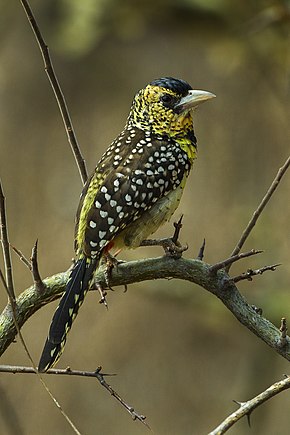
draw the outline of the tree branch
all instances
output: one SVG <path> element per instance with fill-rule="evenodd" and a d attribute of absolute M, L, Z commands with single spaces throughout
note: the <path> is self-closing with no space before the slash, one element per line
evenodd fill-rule
<path fill-rule="evenodd" d="M 290 377 L 287 376 L 286 379 L 277 382 L 272 385 L 267 389 L 252 399 L 245 402 L 236 402 L 240 405 L 239 409 L 226 418 L 219 426 L 209 433 L 209 435 L 221 435 L 228 431 L 236 422 L 244 416 L 249 416 L 259 406 L 276 395 L 285 390 L 290 388 Z"/>
<path fill-rule="evenodd" d="M 105 388 L 126 410 L 131 416 L 134 420 L 138 420 L 140 421 L 149 428 L 149 427 L 145 421 L 145 416 L 140 414 L 136 412 L 132 406 L 128 405 L 116 391 L 106 382 L 105 377 L 114 375 L 109 374 L 105 374 L 101 372 L 101 367 L 99 367 L 94 371 L 73 370 L 69 368 L 65 369 L 50 369 L 44 374 L 51 375 L 78 376 L 81 377 L 88 377 L 97 379 L 101 386 Z M 16 366 L 4 365 L 0 365 L 0 373 L 25 374 L 36 374 L 36 373 L 33 367 Z"/>
<path fill-rule="evenodd" d="M 123 263 L 113 269 L 110 284 L 114 286 L 120 285 L 122 286 L 147 280 L 173 278 L 186 280 L 202 287 L 219 298 L 240 322 L 283 357 L 290 362 L 290 341 L 288 336 L 285 337 L 285 343 L 283 347 L 279 345 L 281 333 L 273 324 L 256 312 L 241 294 L 233 281 L 224 270 L 219 270 L 215 275 L 210 272 L 211 265 L 200 261 L 181 258 L 177 259 L 166 257 L 159 257 Z M 38 291 L 33 285 L 17 297 L 17 320 L 20 327 L 39 309 L 43 306 L 59 297 L 64 290 L 69 276 L 69 271 L 49 277 L 43 280 L 45 287 L 42 293 Z M 11 308 L 8 304 L 0 316 L 0 356 L 15 339 L 16 332 L 11 313 Z M 102 266 L 98 270 L 95 276 L 95 281 L 106 287 L 104 267 Z"/>
<path fill-rule="evenodd" d="M 3 251 L 5 269 L 6 279 L 6 285 L 5 287 L 7 291 L 11 304 L 14 305 L 15 303 L 15 295 L 13 277 L 13 273 L 11 261 L 9 240 L 8 237 L 8 230 L 6 220 L 5 199 L 2 187 L 1 180 L 0 181 L 0 234 Z M 4 285 L 4 281 L 2 280 L 2 281 Z"/>
<path fill-rule="evenodd" d="M 84 185 L 87 180 L 87 174 L 85 162 L 80 150 L 69 113 L 64 96 L 56 76 L 50 56 L 48 47 L 43 38 L 32 11 L 27 0 L 20 0 L 30 24 L 40 49 L 43 60 L 46 73 L 48 77 L 56 99 L 57 101 L 69 142 L 83 183 Z"/>
<path fill-rule="evenodd" d="M 241 237 L 233 251 L 230 256 L 234 256 L 239 253 L 244 244 L 251 232 L 262 212 L 268 202 L 277 188 L 283 176 L 286 172 L 290 165 L 290 155 L 285 162 L 282 167 L 279 168 L 278 172 L 267 192 L 260 203 L 258 207 L 254 212 L 247 226 L 243 232 Z M 227 269 L 227 273 L 230 270 L 231 264 L 228 264 Z"/>

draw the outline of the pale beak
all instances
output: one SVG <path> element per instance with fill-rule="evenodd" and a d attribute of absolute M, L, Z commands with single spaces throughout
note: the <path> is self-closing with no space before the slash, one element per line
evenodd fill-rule
<path fill-rule="evenodd" d="M 182 113 L 182 112 L 190 110 L 194 108 L 200 104 L 208 100 L 216 97 L 216 95 L 210 92 L 205 91 L 201 90 L 189 90 L 187 95 L 184 97 L 182 97 L 178 104 L 176 104 L 175 108 L 178 113 Z"/>

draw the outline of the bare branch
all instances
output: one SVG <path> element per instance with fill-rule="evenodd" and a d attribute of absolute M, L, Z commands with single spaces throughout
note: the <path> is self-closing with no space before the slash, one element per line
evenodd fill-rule
<path fill-rule="evenodd" d="M 25 264 L 27 268 L 31 271 L 32 268 L 31 263 L 24 255 L 21 251 L 11 244 L 10 245 L 12 249 L 18 256 L 21 261 Z"/>
<path fill-rule="evenodd" d="M 289 156 L 283 166 L 279 168 L 278 172 L 273 181 L 267 192 L 260 203 L 258 207 L 254 212 L 247 226 L 243 232 L 241 237 L 236 246 L 231 254 L 231 258 L 232 257 L 239 253 L 241 249 L 251 232 L 263 210 L 277 188 L 283 176 L 286 172 L 290 165 L 290 156 Z M 231 263 L 229 263 L 227 269 L 228 273 L 231 266 Z"/>
<path fill-rule="evenodd" d="M 5 201 L 1 183 L 0 184 L 0 206 L 1 228 L 1 233 L 5 263 L 6 276 L 7 282 L 6 282 L 2 273 L 0 273 L 1 279 L 7 292 L 9 301 L 6 307 L 7 313 L 14 331 L 14 337 L 18 334 L 22 345 L 28 358 L 32 365 L 35 373 L 37 374 L 40 381 L 46 391 L 52 400 L 72 429 L 77 435 L 82 435 L 80 433 L 72 421 L 64 411 L 59 403 L 47 386 L 38 372 L 35 364 L 28 348 L 20 330 L 22 325 L 19 322 L 19 317 L 18 302 L 19 298 L 15 299 L 15 295 L 13 283 L 13 274 L 10 256 L 10 247 L 6 222 Z M 34 288 L 38 290 L 38 287 Z"/>
<path fill-rule="evenodd" d="M 210 268 L 210 272 L 212 273 L 216 273 L 218 270 L 226 268 L 226 266 L 230 265 L 235 262 L 239 261 L 240 259 L 248 257 L 259 254 L 263 252 L 262 250 L 254 250 L 253 248 L 253 250 L 243 253 L 237 254 L 226 259 L 211 266 Z"/>
<path fill-rule="evenodd" d="M 273 384 L 267 389 L 252 399 L 248 401 L 244 402 L 236 402 L 240 405 L 239 409 L 226 418 L 219 426 L 209 433 L 209 435 L 221 435 L 225 433 L 239 420 L 244 416 L 248 416 L 259 406 L 276 395 L 285 390 L 290 388 L 290 377 L 287 376 L 286 378 Z"/>
<path fill-rule="evenodd" d="M 7 287 L 6 287 L 10 301 L 13 307 L 15 304 L 15 295 L 13 279 L 13 274 L 11 260 L 10 252 L 10 248 L 8 236 L 8 230 L 6 220 L 5 199 L 2 187 L 1 180 L 0 181 L 0 232 L 3 251 L 6 280 Z"/>
<path fill-rule="evenodd" d="M 258 313 L 254 309 L 239 292 L 235 284 L 223 269 L 216 274 L 211 273 L 211 265 L 200 261 L 181 258 L 179 259 L 165 256 L 165 257 L 147 259 L 122 263 L 112 270 L 110 281 L 111 286 L 130 284 L 148 280 L 173 278 L 186 280 L 202 287 L 219 298 L 238 320 L 279 354 L 290 362 L 290 339 L 286 336 L 286 345 L 282 347 L 278 344 L 281 334 L 278 328 Z M 69 276 L 69 271 L 50 276 L 44 280 L 45 288 L 41 293 L 33 286 L 24 291 L 17 299 L 17 320 L 20 327 L 26 322 L 28 318 L 44 305 L 59 297 L 64 290 Z M 10 315 L 10 309 L 8 305 L 0 316 L 0 356 L 15 339 L 16 330 Z M 104 289 L 106 285 L 105 272 L 105 266 L 98 268 L 95 277 L 95 287 L 98 282 Z"/>
<path fill-rule="evenodd" d="M 242 274 L 232 278 L 232 280 L 236 283 L 240 281 L 245 280 L 252 281 L 252 277 L 258 275 L 262 275 L 264 272 L 269 271 L 275 271 L 278 266 L 281 266 L 281 263 L 277 263 L 277 264 L 265 266 L 261 268 L 253 270 L 254 269 L 249 269 L 244 273 L 242 273 Z"/>
<path fill-rule="evenodd" d="M 50 56 L 48 47 L 43 38 L 30 6 L 27 0 L 20 0 L 30 24 L 40 49 L 44 64 L 45 71 L 48 77 L 56 99 L 57 101 L 69 142 L 83 183 L 84 185 L 87 180 L 87 174 L 85 162 L 80 150 L 69 113 L 64 96 L 56 76 Z"/>
<path fill-rule="evenodd" d="M 131 416 L 135 420 L 139 420 L 149 428 L 149 427 L 145 421 L 145 416 L 140 414 L 136 412 L 132 406 L 128 405 L 116 391 L 106 382 L 105 377 L 108 376 L 113 376 L 115 375 L 101 373 L 101 367 L 98 367 L 94 372 L 87 371 L 73 370 L 69 368 L 65 369 L 50 369 L 44 374 L 53 375 L 66 375 L 70 376 L 91 377 L 96 378 L 103 387 L 122 405 Z M 33 367 L 16 366 L 4 365 L 0 365 L 0 373 L 10 373 L 14 374 L 18 373 L 25 374 L 36 374 Z"/>

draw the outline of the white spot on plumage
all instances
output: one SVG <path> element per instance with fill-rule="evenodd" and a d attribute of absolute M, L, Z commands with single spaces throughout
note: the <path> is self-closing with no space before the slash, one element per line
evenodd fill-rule
<path fill-rule="evenodd" d="M 130 202 L 132 199 L 130 195 L 128 193 L 125 197 L 126 202 Z"/>
<path fill-rule="evenodd" d="M 124 216 L 124 212 L 120 212 L 119 214 L 119 218 L 122 219 Z"/>
<path fill-rule="evenodd" d="M 108 212 L 106 211 L 100 210 L 100 216 L 104 218 L 106 218 L 108 216 Z"/>
<path fill-rule="evenodd" d="M 106 193 L 107 191 L 107 190 L 106 186 L 102 186 L 100 190 L 102 193 Z"/>
<path fill-rule="evenodd" d="M 100 248 L 103 248 L 104 244 L 105 246 L 107 242 L 106 240 L 101 240 L 99 244 Z"/>
<path fill-rule="evenodd" d="M 136 184 L 141 185 L 143 185 L 143 180 L 141 179 L 137 179 L 136 182 Z"/>
<path fill-rule="evenodd" d="M 110 200 L 110 205 L 111 207 L 115 207 L 117 204 L 118 203 L 114 200 Z"/>
<path fill-rule="evenodd" d="M 108 202 L 111 198 L 111 195 L 107 193 L 105 194 L 105 198 Z"/>
<path fill-rule="evenodd" d="M 95 204 L 96 208 L 101 208 L 102 206 L 100 202 L 99 201 L 95 201 Z"/>
<path fill-rule="evenodd" d="M 109 217 L 108 220 L 108 224 L 111 225 L 114 221 L 115 220 L 111 217 Z"/>
<path fill-rule="evenodd" d="M 152 170 L 147 170 L 146 173 L 149 177 L 150 176 L 154 174 Z"/>
<path fill-rule="evenodd" d="M 99 238 L 102 239 L 103 239 L 106 234 L 106 231 L 99 231 Z M 101 242 L 100 245 L 101 247 Z"/>
<path fill-rule="evenodd" d="M 116 209 L 117 213 L 120 213 L 121 212 L 123 207 L 121 206 L 117 206 Z"/>
<path fill-rule="evenodd" d="M 91 241 L 90 242 L 90 246 L 93 247 L 97 247 L 98 245 L 98 243 Z"/>
<path fill-rule="evenodd" d="M 112 233 L 116 228 L 116 226 L 112 225 L 111 227 L 110 225 L 109 231 Z"/>
<path fill-rule="evenodd" d="M 92 228 L 96 228 L 96 222 L 95 222 L 91 220 L 89 223 L 89 226 Z"/>

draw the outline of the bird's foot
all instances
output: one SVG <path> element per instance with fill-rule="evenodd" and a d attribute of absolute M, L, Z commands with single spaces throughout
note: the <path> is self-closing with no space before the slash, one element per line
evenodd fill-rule
<path fill-rule="evenodd" d="M 107 309 L 108 309 L 108 304 L 106 298 L 107 293 L 100 283 L 96 283 L 96 287 L 100 294 L 101 298 L 99 301 L 100 304 L 104 304 Z"/>
<path fill-rule="evenodd" d="M 109 289 L 113 291 L 113 289 L 110 284 L 112 275 L 112 271 L 114 268 L 118 269 L 119 264 L 121 264 L 125 262 L 123 260 L 119 260 L 115 257 L 119 254 L 120 251 L 117 251 L 115 255 L 115 256 L 109 253 L 111 252 L 108 252 L 104 253 L 105 261 L 106 261 L 106 265 L 104 275 L 105 273 L 105 279 L 106 285 Z M 127 289 L 125 285 L 125 290 L 127 290 Z"/>

